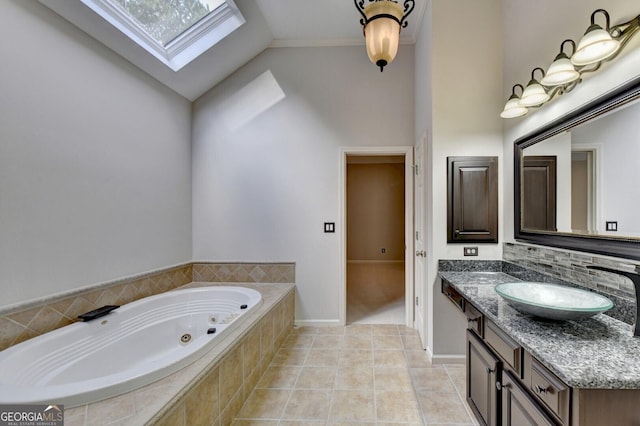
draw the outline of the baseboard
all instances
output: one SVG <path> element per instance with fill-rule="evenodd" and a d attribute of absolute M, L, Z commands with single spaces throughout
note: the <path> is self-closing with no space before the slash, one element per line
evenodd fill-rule
<path fill-rule="evenodd" d="M 294 323 L 294 327 L 319 327 L 340 326 L 340 319 L 333 319 L 331 320 L 296 320 Z"/>
<path fill-rule="evenodd" d="M 433 364 L 465 364 L 466 355 L 455 355 L 451 354 L 447 355 L 434 355 L 429 347 L 427 347 L 426 351 L 429 361 Z"/>

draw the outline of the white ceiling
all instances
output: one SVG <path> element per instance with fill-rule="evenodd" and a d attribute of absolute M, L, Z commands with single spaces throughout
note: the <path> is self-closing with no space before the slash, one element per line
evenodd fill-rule
<path fill-rule="evenodd" d="M 44 4 L 161 82 L 189 100 L 196 99 L 265 49 L 271 47 L 327 46 L 364 45 L 359 14 L 352 0 L 323 0 L 314 2 L 303 0 L 234 0 L 247 22 L 240 28 L 179 71 L 172 71 L 77 0 L 39 0 Z M 428 0 L 415 0 L 415 9 L 407 19 L 409 26 L 401 31 L 401 44 L 414 44 Z"/>

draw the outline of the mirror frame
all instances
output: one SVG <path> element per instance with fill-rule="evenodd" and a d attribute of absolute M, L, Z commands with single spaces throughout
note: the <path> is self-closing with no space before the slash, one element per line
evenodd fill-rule
<path fill-rule="evenodd" d="M 521 178 L 521 158 L 523 149 L 598 117 L 615 109 L 640 98 L 640 77 L 636 77 L 627 83 L 573 111 L 518 139 L 514 143 L 514 237 L 516 241 L 586 252 L 629 259 L 640 260 L 640 239 L 617 237 L 544 232 L 521 230 L 521 202 L 520 198 Z"/>

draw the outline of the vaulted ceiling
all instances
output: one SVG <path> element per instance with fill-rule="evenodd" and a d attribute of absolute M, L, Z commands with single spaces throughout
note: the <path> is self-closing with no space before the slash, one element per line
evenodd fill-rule
<path fill-rule="evenodd" d="M 87 7 L 79 0 L 39 0 L 44 4 L 161 82 L 189 100 L 196 99 L 265 49 L 271 47 L 333 46 L 365 45 L 359 21 L 360 16 L 354 3 L 349 0 L 325 0 L 312 2 L 304 0 L 234 0 L 247 22 L 226 38 L 177 72 L 171 70 Z M 428 0 L 416 0 L 414 12 L 408 17 L 409 26 L 401 32 L 401 44 L 413 44 Z"/>

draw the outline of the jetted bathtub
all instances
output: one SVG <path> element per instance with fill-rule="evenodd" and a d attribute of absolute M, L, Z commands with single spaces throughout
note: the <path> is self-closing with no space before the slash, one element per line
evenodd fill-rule
<path fill-rule="evenodd" d="M 86 322 L 78 322 L 23 342 L 0 352 L 0 404 L 15 404 L 54 403 L 72 407 L 122 394 L 160 379 L 195 361 L 215 346 L 223 336 L 239 326 L 246 315 L 262 303 L 261 293 L 253 289 L 231 286 L 213 286 L 176 290 L 148 297 L 125 305 L 102 317 Z"/>

